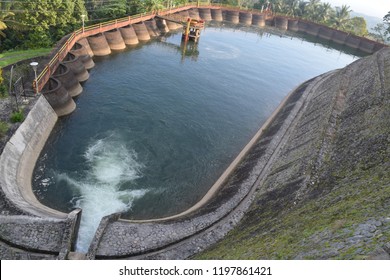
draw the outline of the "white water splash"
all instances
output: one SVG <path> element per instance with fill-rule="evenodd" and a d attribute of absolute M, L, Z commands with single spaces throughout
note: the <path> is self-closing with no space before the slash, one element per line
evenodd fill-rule
<path fill-rule="evenodd" d="M 83 179 L 74 179 L 66 174 L 60 174 L 56 176 L 58 181 L 65 180 L 80 196 L 72 198 L 74 205 L 82 209 L 82 215 L 78 239 L 76 247 L 76 251 L 86 252 L 94 236 L 96 230 L 102 218 L 103 217 L 110 214 L 129 210 L 135 200 L 145 195 L 147 190 L 143 189 L 139 190 L 120 190 L 123 184 L 129 184 L 141 176 L 140 171 L 142 165 L 137 162 L 137 155 L 133 150 L 129 150 L 119 138 L 113 135 L 103 139 L 97 140 L 88 147 L 84 155 L 88 168 L 84 175 Z"/>

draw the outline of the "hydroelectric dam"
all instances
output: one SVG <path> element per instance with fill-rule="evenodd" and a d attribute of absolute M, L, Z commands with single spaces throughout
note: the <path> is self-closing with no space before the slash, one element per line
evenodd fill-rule
<path fill-rule="evenodd" d="M 355 50 L 369 55 L 341 69 L 331 71 L 313 78 L 298 86 L 286 96 L 249 142 L 201 199 L 188 209 L 168 217 L 143 220 L 125 220 L 120 212 L 103 216 L 86 253 L 76 252 L 76 243 L 83 211 L 77 208 L 68 214 L 41 204 L 33 192 L 31 182 L 35 164 L 59 117 L 67 116 L 77 109 L 74 98 L 83 93 L 83 85 L 90 77 L 89 70 L 95 66 L 94 57 L 104 57 L 124 49 L 128 46 L 135 46 L 169 31 L 180 29 L 181 25 L 150 14 L 134 16 L 82 29 L 64 38 L 57 54 L 42 72 L 35 84 L 35 89 L 42 94 L 25 120 L 6 146 L 0 158 L 1 209 L 0 252 L 2 259 L 71 259 L 75 258 L 98 259 L 140 258 L 147 259 L 183 259 L 200 252 L 220 240 L 244 218 L 256 197 L 262 194 L 281 193 L 287 190 L 296 190 L 296 201 L 304 197 L 308 186 L 320 176 L 321 167 L 326 166 L 324 158 L 332 153 L 338 134 L 364 139 L 355 146 L 357 150 L 383 133 L 374 129 L 369 137 L 362 131 L 370 124 L 385 118 L 388 111 L 375 109 L 389 102 L 389 66 L 390 52 L 385 45 L 306 21 L 250 11 L 212 6 L 199 7 L 188 5 L 173 10 L 160 12 L 164 16 L 175 15 L 181 17 L 201 18 L 207 21 L 224 22 L 262 28 L 268 25 L 274 25 L 282 34 L 286 31 L 298 32 Z M 382 141 L 377 145 L 382 152 Z M 362 120 L 361 114 L 369 117 Z"/>

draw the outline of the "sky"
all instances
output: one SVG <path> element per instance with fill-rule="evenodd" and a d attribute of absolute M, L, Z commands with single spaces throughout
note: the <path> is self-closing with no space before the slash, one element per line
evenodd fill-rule
<path fill-rule="evenodd" d="M 340 6 L 344 4 L 348 5 L 354 12 L 362 13 L 371 16 L 373 16 L 381 18 L 385 15 L 390 11 L 390 0 L 321 0 L 321 2 L 327 2 L 331 4 L 333 6 Z"/>

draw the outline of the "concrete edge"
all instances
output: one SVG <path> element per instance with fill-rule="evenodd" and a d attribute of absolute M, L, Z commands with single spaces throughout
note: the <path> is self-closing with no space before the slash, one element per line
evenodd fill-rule
<path fill-rule="evenodd" d="M 40 96 L 24 121 L 6 145 L 3 152 L 0 157 L 0 173 L 1 177 L 0 181 L 1 187 L 7 199 L 22 211 L 40 217 L 56 218 L 65 219 L 68 215 L 45 206 L 39 202 L 32 191 L 31 182 L 33 171 L 37 160 L 58 118 L 55 112 L 43 96 Z"/>

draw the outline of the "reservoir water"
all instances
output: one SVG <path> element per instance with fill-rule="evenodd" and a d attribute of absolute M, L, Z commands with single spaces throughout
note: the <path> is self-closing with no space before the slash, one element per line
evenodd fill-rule
<path fill-rule="evenodd" d="M 338 50 L 272 29 L 237 28 L 209 26 L 203 31 L 198 45 L 188 45 L 186 55 L 180 47 L 181 34 L 175 34 L 102 58 L 94 58 L 96 65 L 90 72 L 90 78 L 83 86 L 83 93 L 76 100 L 77 108 L 74 113 L 58 121 L 36 165 L 33 181 L 33 189 L 39 200 L 47 206 L 66 212 L 76 207 L 83 208 L 81 226 L 78 241 L 78 250 L 86 251 L 102 216 L 117 212 L 123 212 L 122 217 L 132 219 L 158 218 L 178 213 L 190 207 L 202 197 L 286 95 L 302 82 L 327 71 L 343 67 L 357 59 L 359 55 L 343 50 Z"/>

